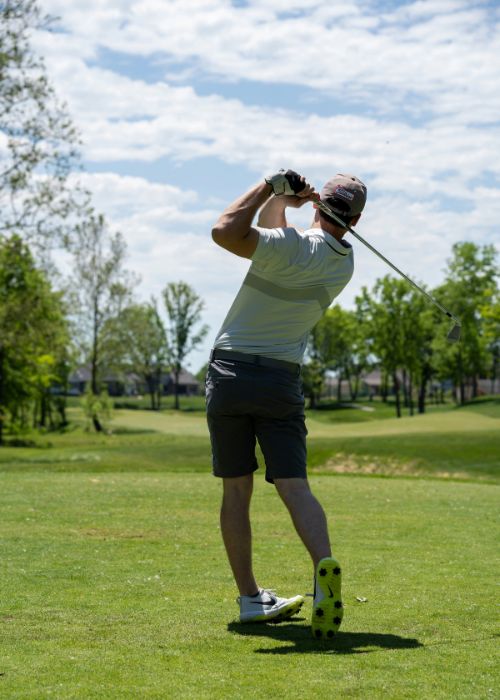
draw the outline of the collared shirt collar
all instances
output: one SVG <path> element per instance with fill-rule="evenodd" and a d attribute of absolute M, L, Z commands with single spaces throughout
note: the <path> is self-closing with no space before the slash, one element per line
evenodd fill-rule
<path fill-rule="evenodd" d="M 352 252 L 352 248 L 351 244 L 346 241 L 339 241 L 332 235 L 328 232 L 322 229 L 319 229 L 324 236 L 325 240 L 329 246 L 333 248 L 337 253 L 344 255 L 348 254 Z"/>

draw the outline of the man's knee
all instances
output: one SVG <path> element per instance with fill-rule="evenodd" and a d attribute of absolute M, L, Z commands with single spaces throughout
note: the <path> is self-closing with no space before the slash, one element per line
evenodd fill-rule
<path fill-rule="evenodd" d="M 225 500 L 249 500 L 252 494 L 253 486 L 253 473 L 241 477 L 227 478 L 223 478 L 223 495 Z"/>
<path fill-rule="evenodd" d="M 275 479 L 274 482 L 276 488 L 280 496 L 285 503 L 289 501 L 304 498 L 309 496 L 311 494 L 308 480 L 304 478 L 292 478 L 284 479 Z"/>

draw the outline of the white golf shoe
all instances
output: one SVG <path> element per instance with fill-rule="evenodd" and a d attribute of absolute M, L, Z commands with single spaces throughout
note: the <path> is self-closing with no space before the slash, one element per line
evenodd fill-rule
<path fill-rule="evenodd" d="M 279 622 L 289 618 L 299 611 L 304 602 L 304 597 L 298 595 L 288 599 L 278 597 L 273 590 L 260 589 L 258 594 L 254 596 L 240 596 L 237 600 L 240 606 L 240 622 L 264 622 L 268 621 Z"/>

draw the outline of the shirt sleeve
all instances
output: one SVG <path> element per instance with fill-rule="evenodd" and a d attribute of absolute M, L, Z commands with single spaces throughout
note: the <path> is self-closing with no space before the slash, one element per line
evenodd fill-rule
<path fill-rule="evenodd" d="M 252 257 L 252 261 L 255 265 L 264 269 L 276 269 L 289 266 L 291 262 L 297 253 L 300 243 L 300 237 L 297 230 L 291 227 L 270 229 L 258 227 L 255 227 L 259 234 L 259 240 L 255 251 Z"/>

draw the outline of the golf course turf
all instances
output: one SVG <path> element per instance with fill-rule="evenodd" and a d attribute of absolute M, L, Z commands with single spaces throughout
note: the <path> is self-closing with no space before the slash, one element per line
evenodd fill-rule
<path fill-rule="evenodd" d="M 498 689 L 498 673 L 495 669 L 495 571 L 498 534 L 498 468 L 500 461 L 500 421 L 495 402 L 411 418 L 338 423 L 310 414 L 311 486 L 322 501 L 330 522 L 335 553 L 343 565 L 345 618 L 334 642 L 316 642 L 309 633 L 310 598 L 296 620 L 278 625 L 241 625 L 237 620 L 236 594 L 218 530 L 219 481 L 210 476 L 209 444 L 203 417 L 196 413 L 117 411 L 111 435 L 99 436 L 77 429 L 33 439 L 37 447 L 8 447 L 0 449 L 0 537 L 2 544 L 0 588 L 0 698 L 27 698 L 288 698 L 347 697 L 364 698 L 494 698 Z M 312 591 L 312 567 L 273 488 L 264 482 L 261 469 L 257 474 L 253 506 L 256 573 L 260 584 L 286 596 Z"/>

